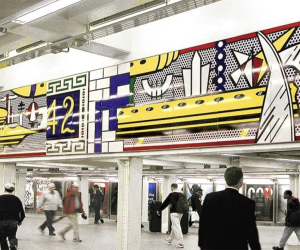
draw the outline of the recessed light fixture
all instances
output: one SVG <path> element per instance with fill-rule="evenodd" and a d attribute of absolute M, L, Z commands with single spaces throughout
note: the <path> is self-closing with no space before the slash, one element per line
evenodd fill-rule
<path fill-rule="evenodd" d="M 83 0 L 58 0 L 42 7 L 32 11 L 13 20 L 12 21 L 12 22 L 20 24 L 24 24 L 32 21 L 52 13 L 69 6 L 81 1 Z"/>

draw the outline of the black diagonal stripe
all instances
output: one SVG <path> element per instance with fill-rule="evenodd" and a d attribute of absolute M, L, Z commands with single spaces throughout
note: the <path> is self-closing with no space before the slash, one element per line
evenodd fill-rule
<path fill-rule="evenodd" d="M 276 128 L 275 127 L 280 119 L 281 118 L 278 118 L 274 125 L 272 127 L 269 132 L 265 138 L 265 142 L 269 136 L 271 139 L 271 135 L 272 131 Z"/>
<path fill-rule="evenodd" d="M 265 126 L 266 122 L 268 121 L 270 116 L 271 116 L 275 109 L 275 107 L 272 108 L 274 109 L 272 109 L 267 117 L 261 126 L 259 127 L 260 129 Z"/>
<path fill-rule="evenodd" d="M 268 127 L 269 123 L 271 122 L 274 117 L 274 114 L 272 117 L 271 116 L 269 120 L 268 118 L 268 122 L 262 131 L 260 135 L 257 139 L 257 141 L 260 140 L 260 139 L 265 132 Z"/>
<path fill-rule="evenodd" d="M 120 132 L 130 132 L 135 133 L 135 131 L 147 130 L 154 129 L 162 128 L 166 127 L 166 131 L 168 130 L 172 130 L 173 127 L 184 126 L 199 125 L 204 124 L 208 124 L 208 126 L 212 123 L 219 123 L 223 122 L 232 121 L 232 123 L 235 123 L 235 121 L 239 121 L 247 119 L 252 119 L 254 118 L 259 119 L 259 114 L 255 114 L 251 115 L 247 115 L 233 116 L 221 118 L 204 119 L 200 119 L 193 121 L 189 121 L 191 120 L 180 122 L 163 124 L 151 125 L 143 126 L 139 126 L 127 128 L 121 128 L 117 130 L 118 134 Z M 147 133 L 147 131 L 144 132 Z"/>
<path fill-rule="evenodd" d="M 274 139 L 278 133 L 280 129 L 283 125 L 288 116 L 287 114 L 286 116 L 281 124 L 277 130 L 275 134 L 271 140 L 272 143 Z"/>
<path fill-rule="evenodd" d="M 277 93 L 276 94 L 269 106 L 266 110 L 264 116 L 268 110 L 272 105 L 274 102 L 276 98 L 279 94 L 279 93 L 283 87 L 282 85 L 281 87 Z"/>

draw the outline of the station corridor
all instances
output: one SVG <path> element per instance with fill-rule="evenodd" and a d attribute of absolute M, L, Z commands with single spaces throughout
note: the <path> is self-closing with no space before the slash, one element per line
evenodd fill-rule
<path fill-rule="evenodd" d="M 117 224 L 115 220 L 103 219 L 105 220 L 104 224 L 95 225 L 90 217 L 89 224 L 80 225 L 80 232 L 82 243 L 72 242 L 72 230 L 66 234 L 66 240 L 62 240 L 58 235 L 49 237 L 47 228 L 44 235 L 36 228 L 44 221 L 45 217 L 43 214 L 26 214 L 23 224 L 18 230 L 17 237 L 19 240 L 19 250 L 60 250 L 64 249 L 75 250 L 89 250 L 93 249 L 114 250 L 116 249 L 116 238 Z M 175 249 L 175 242 L 171 245 L 166 245 L 163 240 L 165 234 L 149 232 L 147 223 L 144 223 L 145 228 L 141 229 L 142 233 L 141 240 L 141 250 L 171 250 Z M 267 226 L 258 226 L 262 250 L 271 250 L 273 246 L 277 245 L 283 230 L 283 226 L 277 226 L 273 227 Z M 189 228 L 189 233 L 184 235 L 185 249 L 188 250 L 200 250 L 197 246 L 198 234 L 197 223 L 196 226 Z M 66 218 L 54 224 L 57 233 L 68 224 L 68 219 Z M 299 250 L 300 246 L 292 245 L 287 245 L 284 250 Z"/>

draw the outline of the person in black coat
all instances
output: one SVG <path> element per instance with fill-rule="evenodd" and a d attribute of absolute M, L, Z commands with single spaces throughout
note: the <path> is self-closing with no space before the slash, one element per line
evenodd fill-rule
<path fill-rule="evenodd" d="M 287 241 L 292 233 L 295 232 L 296 236 L 300 242 L 300 206 L 299 199 L 295 197 L 292 196 L 292 191 L 290 190 L 286 190 L 283 195 L 284 199 L 287 199 L 287 206 L 285 222 L 285 226 L 284 231 L 278 246 L 273 247 L 274 250 L 284 250 L 284 247 Z"/>
<path fill-rule="evenodd" d="M 93 208 L 95 213 L 94 224 L 99 224 L 99 220 L 102 222 L 100 223 L 104 223 L 104 221 L 100 216 L 100 212 L 101 206 L 103 199 L 103 195 L 99 189 L 99 187 L 96 183 L 93 187 L 93 191 L 91 199 L 91 204 Z"/>
<path fill-rule="evenodd" d="M 241 168 L 235 167 L 226 168 L 225 175 L 225 179 L 227 186 L 225 190 L 208 194 L 204 201 L 200 217 L 201 217 L 199 227 L 199 240 L 198 244 L 201 250 L 248 250 L 248 243 L 252 250 L 261 250 L 258 233 L 256 225 L 255 210 L 255 202 L 252 200 L 240 194 L 238 190 L 243 184 L 243 173 Z"/>
<path fill-rule="evenodd" d="M 9 249 L 14 250 L 18 249 L 18 239 L 16 238 L 17 228 L 21 225 L 25 215 L 22 203 L 19 198 L 12 194 L 15 189 L 14 184 L 6 183 L 4 187 L 6 192 L 0 196 L 0 242 L 2 250 Z M 8 238 L 10 244 L 10 248 L 8 247 L 7 238 Z"/>
<path fill-rule="evenodd" d="M 193 192 L 191 198 L 191 202 L 192 210 L 197 212 L 200 218 L 201 211 L 202 207 L 202 200 L 203 190 L 199 186 L 195 184 L 195 185 L 191 186 L 193 187 Z"/>

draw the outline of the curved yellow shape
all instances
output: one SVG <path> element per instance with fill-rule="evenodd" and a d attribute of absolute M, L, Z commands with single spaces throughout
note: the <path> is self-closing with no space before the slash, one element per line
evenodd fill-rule
<path fill-rule="evenodd" d="M 6 109 L 0 108 L 0 125 L 3 125 L 5 123 L 6 119 L 8 113 Z"/>
<path fill-rule="evenodd" d="M 47 91 L 47 84 L 46 82 L 42 82 L 40 83 L 28 86 L 22 87 L 15 89 L 12 90 L 12 92 L 19 96 L 24 97 L 32 97 L 30 98 L 46 95 Z"/>
<path fill-rule="evenodd" d="M 173 52 L 171 52 L 159 55 L 137 60 L 131 62 L 130 75 L 130 76 L 134 76 L 153 72 L 158 71 L 156 70 L 161 70 L 168 66 L 174 61 L 176 60 L 179 54 L 178 50 Z"/>
<path fill-rule="evenodd" d="M 19 144 L 27 135 L 38 133 L 35 131 L 33 131 L 19 125 L 16 125 L 18 126 L 12 128 L 6 125 L 5 124 L 4 128 L 0 129 L 0 146 L 9 146 Z"/>

